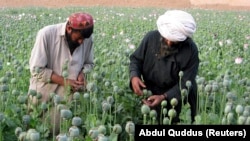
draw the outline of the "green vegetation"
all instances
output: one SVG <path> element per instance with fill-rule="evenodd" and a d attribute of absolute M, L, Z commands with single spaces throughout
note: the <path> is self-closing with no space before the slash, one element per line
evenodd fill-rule
<path fill-rule="evenodd" d="M 133 141 L 134 124 L 154 124 L 155 120 L 155 112 L 140 104 L 141 98 L 133 94 L 129 88 L 129 79 L 128 72 L 129 56 L 138 45 L 146 32 L 156 28 L 156 20 L 158 16 L 164 13 L 165 9 L 128 8 L 82 7 L 72 7 L 57 9 L 32 7 L 28 8 L 4 8 L 0 9 L 0 85 L 0 140 L 3 141 L 27 140 L 31 141 L 42 140 L 55 140 L 55 138 L 62 140 L 70 139 L 76 141 L 80 140 L 91 141 L 96 138 L 100 141 L 112 140 Z M 201 62 L 198 77 L 197 77 L 199 100 L 198 113 L 195 124 L 250 124 L 250 70 L 249 58 L 250 50 L 250 11 L 223 11 L 192 9 L 185 9 L 195 16 L 198 27 L 194 37 L 199 49 Z M 71 12 L 84 11 L 91 13 L 95 19 L 94 40 L 96 66 L 92 72 L 87 73 L 88 84 L 87 89 L 84 93 L 74 93 L 74 100 L 70 103 L 61 103 L 54 94 L 51 94 L 51 102 L 32 105 L 32 111 L 28 111 L 28 93 L 32 93 L 32 96 L 40 98 L 39 93 L 28 91 L 29 81 L 29 66 L 28 62 L 31 50 L 33 46 L 37 31 L 43 26 L 60 22 L 64 22 Z M 56 137 L 50 136 L 49 131 L 51 124 L 47 121 L 50 117 L 44 112 L 54 104 L 57 105 L 57 110 L 61 110 L 62 121 L 60 127 L 60 135 Z M 186 124 L 190 123 L 189 116 L 190 112 L 187 104 L 182 110 L 181 117 L 183 120 L 181 124 Z M 163 108 L 162 113 L 174 116 L 174 111 L 165 111 L 163 106 L 167 103 L 162 103 Z M 171 119 L 164 118 L 161 124 L 169 124 Z M 62 109 L 63 104 L 71 105 L 72 109 Z M 145 91 L 145 94 L 150 94 L 150 92 Z M 186 90 L 182 90 L 184 95 Z M 172 104 L 177 104 L 174 100 Z"/>

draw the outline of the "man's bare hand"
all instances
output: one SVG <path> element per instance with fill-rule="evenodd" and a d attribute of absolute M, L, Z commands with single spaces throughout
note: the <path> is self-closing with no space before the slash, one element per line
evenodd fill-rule
<path fill-rule="evenodd" d="M 141 95 L 143 95 L 142 88 L 146 88 L 146 86 L 141 80 L 139 77 L 133 77 L 131 80 L 133 90 L 135 91 L 133 92 L 140 96 Z"/>

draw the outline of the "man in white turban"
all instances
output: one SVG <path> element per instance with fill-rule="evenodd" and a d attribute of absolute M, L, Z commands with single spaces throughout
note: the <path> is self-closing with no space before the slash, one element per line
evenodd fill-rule
<path fill-rule="evenodd" d="M 157 26 L 160 33 L 163 37 L 169 40 L 174 42 L 177 41 L 182 41 L 186 40 L 187 37 L 192 37 L 193 33 L 196 31 L 196 24 L 194 19 L 191 14 L 188 13 L 180 10 L 170 10 L 172 11 L 168 11 L 164 14 L 160 16 L 159 17 L 157 21 Z"/>
<path fill-rule="evenodd" d="M 170 10 L 157 18 L 157 30 L 149 31 L 142 40 L 139 46 L 130 57 L 130 64 L 129 68 L 130 74 L 130 87 L 133 92 L 139 96 L 143 96 L 143 88 L 153 93 L 145 99 L 142 99 L 143 103 L 154 109 L 156 109 L 158 113 L 158 123 L 162 124 L 163 115 L 160 115 L 161 107 L 161 102 L 165 100 L 168 102 L 166 108 L 169 110 L 173 108 L 176 110 L 176 116 L 170 117 L 173 125 L 181 121 L 179 117 L 180 113 L 181 113 L 182 103 L 189 103 L 191 107 L 191 122 L 192 124 L 195 120 L 197 101 L 197 85 L 195 79 L 198 72 L 199 60 L 198 53 L 198 49 L 192 38 L 192 36 L 196 30 L 196 24 L 192 15 L 184 11 L 178 10 Z M 176 106 L 172 106 L 170 101 L 175 98 L 178 102 Z M 187 90 L 186 94 L 180 93 Z"/>

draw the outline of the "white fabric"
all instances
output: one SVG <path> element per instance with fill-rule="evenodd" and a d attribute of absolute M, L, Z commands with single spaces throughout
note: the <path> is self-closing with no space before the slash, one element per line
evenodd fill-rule
<path fill-rule="evenodd" d="M 64 65 L 66 64 L 68 69 L 68 79 L 76 80 L 79 74 L 83 68 L 87 70 L 91 70 L 94 66 L 94 59 L 93 40 L 92 35 L 89 39 L 84 39 L 84 43 L 79 46 L 75 50 L 71 56 L 65 34 L 66 23 L 58 23 L 60 24 L 46 26 L 46 27 L 41 29 L 37 34 L 36 40 L 33 48 L 31 54 L 29 61 L 31 76 L 29 89 L 35 90 L 43 95 L 42 100 L 47 101 L 49 98 L 49 93 L 53 92 L 60 95 L 61 93 L 62 95 L 66 94 L 65 87 L 54 83 L 48 83 L 48 80 L 50 80 L 52 72 L 54 72 L 62 77 Z M 40 68 L 39 73 L 35 68 Z"/>
<path fill-rule="evenodd" d="M 157 26 L 158 30 L 163 37 L 171 41 L 184 41 L 187 37 L 191 37 L 196 30 L 196 23 L 192 15 L 184 11 L 178 10 L 172 10 L 165 12 L 163 15 L 159 16 L 158 20 L 157 21 Z"/>

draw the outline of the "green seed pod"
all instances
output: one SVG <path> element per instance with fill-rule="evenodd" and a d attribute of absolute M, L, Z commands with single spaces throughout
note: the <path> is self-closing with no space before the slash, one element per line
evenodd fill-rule
<path fill-rule="evenodd" d="M 119 91 L 119 87 L 118 86 L 114 86 L 113 88 L 113 92 L 116 93 L 120 92 Z"/>
<path fill-rule="evenodd" d="M 222 125 L 226 125 L 227 123 L 227 118 L 225 117 L 223 117 L 221 123 Z"/>
<path fill-rule="evenodd" d="M 183 77 L 184 73 L 183 71 L 179 71 L 179 77 Z"/>
<path fill-rule="evenodd" d="M 162 108 L 163 107 L 166 107 L 167 105 L 167 100 L 164 99 L 161 103 Z"/>
<path fill-rule="evenodd" d="M 129 121 L 126 123 L 125 130 L 128 134 L 134 134 L 135 130 L 135 125 L 132 121 Z"/>
<path fill-rule="evenodd" d="M 20 114 L 21 110 L 22 111 L 20 107 L 15 107 L 15 110 L 16 114 Z"/>
<path fill-rule="evenodd" d="M 148 114 L 150 111 L 150 107 L 148 105 L 144 104 L 143 104 L 141 108 L 142 115 L 143 114 Z"/>
<path fill-rule="evenodd" d="M 182 89 L 181 92 L 182 97 L 186 97 L 188 94 L 188 93 L 187 89 Z"/>
<path fill-rule="evenodd" d="M 108 139 L 105 135 L 101 134 L 99 134 L 98 137 L 98 141 L 108 141 Z"/>
<path fill-rule="evenodd" d="M 47 108 L 47 103 L 46 102 L 42 102 L 41 104 L 41 108 L 42 110 L 46 110 Z"/>
<path fill-rule="evenodd" d="M 227 114 L 232 111 L 231 105 L 226 105 L 224 111 L 225 114 Z"/>
<path fill-rule="evenodd" d="M 95 74 L 94 72 L 92 76 L 94 80 L 98 80 L 99 78 L 98 72 L 97 74 L 95 71 Z"/>
<path fill-rule="evenodd" d="M 231 81 L 226 79 L 224 79 L 223 84 L 224 87 L 229 87 L 231 85 Z"/>
<path fill-rule="evenodd" d="M 208 93 L 212 91 L 212 85 L 208 84 L 205 86 L 205 92 L 207 92 Z"/>
<path fill-rule="evenodd" d="M 79 92 L 75 92 L 73 95 L 73 99 L 76 100 L 80 100 L 80 93 Z"/>
<path fill-rule="evenodd" d="M 58 95 L 54 95 L 53 100 L 54 100 L 54 104 L 57 105 L 61 102 L 61 97 Z"/>
<path fill-rule="evenodd" d="M 248 116 L 246 120 L 245 125 L 250 125 L 250 116 Z"/>
<path fill-rule="evenodd" d="M 236 110 L 237 115 L 238 114 L 242 114 L 244 110 L 244 107 L 241 105 L 237 105 L 235 110 Z"/>
<path fill-rule="evenodd" d="M 4 84 L 2 85 L 0 85 L 0 92 L 5 92 L 9 91 L 9 89 L 8 85 Z"/>
<path fill-rule="evenodd" d="M 111 106 L 108 102 L 104 101 L 102 104 L 102 108 L 103 112 L 108 112 L 110 110 Z"/>
<path fill-rule="evenodd" d="M 90 139 L 96 140 L 98 136 L 99 133 L 97 129 L 90 129 L 88 133 L 88 135 L 92 138 Z"/>
<path fill-rule="evenodd" d="M 234 118 L 234 114 L 231 112 L 227 114 L 227 118 L 228 124 L 231 124 L 233 122 Z"/>
<path fill-rule="evenodd" d="M 244 125 L 246 120 L 246 117 L 242 116 L 239 116 L 237 122 L 239 125 Z"/>
<path fill-rule="evenodd" d="M 176 115 L 176 110 L 172 108 L 172 110 L 171 108 L 168 112 L 168 116 L 172 118 L 174 118 Z"/>
<path fill-rule="evenodd" d="M 91 82 L 89 82 L 86 87 L 88 91 L 95 92 L 97 89 L 97 85 L 96 87 L 95 83 Z"/>
<path fill-rule="evenodd" d="M 63 70 L 62 74 L 63 78 L 67 78 L 68 76 L 68 71 L 67 70 Z"/>
<path fill-rule="evenodd" d="M 37 99 L 41 99 L 42 97 L 42 95 L 39 91 L 36 96 Z"/>
<path fill-rule="evenodd" d="M 21 93 L 17 90 L 15 88 L 13 91 L 12 89 L 12 94 L 16 96 L 17 96 Z"/>
<path fill-rule="evenodd" d="M 59 141 L 68 141 L 68 138 L 66 134 L 60 134 L 56 136 L 56 140 Z"/>
<path fill-rule="evenodd" d="M 37 94 L 37 91 L 35 90 L 30 89 L 29 91 L 29 95 L 34 96 L 38 95 Z"/>
<path fill-rule="evenodd" d="M 31 115 L 24 115 L 22 118 L 23 123 L 27 125 L 28 124 L 29 124 L 31 119 L 30 116 Z"/>
<path fill-rule="evenodd" d="M 62 69 L 63 71 L 67 71 L 68 69 L 68 64 L 63 64 Z"/>
<path fill-rule="evenodd" d="M 72 121 L 72 125 L 75 126 L 80 126 L 82 123 L 82 119 L 79 117 L 73 117 Z"/>
<path fill-rule="evenodd" d="M 11 80 L 11 84 L 16 84 L 17 82 L 16 78 L 12 78 Z"/>
<path fill-rule="evenodd" d="M 107 97 L 107 101 L 109 104 L 113 104 L 114 103 L 114 99 L 113 96 L 109 96 Z"/>
<path fill-rule="evenodd" d="M 109 87 L 110 86 L 110 82 L 108 81 L 106 81 L 104 85 L 106 86 L 104 87 Z"/>
<path fill-rule="evenodd" d="M 21 132 L 18 137 L 18 140 L 23 141 L 25 141 L 26 140 L 27 132 Z"/>
<path fill-rule="evenodd" d="M 151 118 L 156 117 L 157 117 L 157 114 L 156 110 L 152 109 L 149 114 L 150 114 L 150 116 Z"/>
<path fill-rule="evenodd" d="M 250 105 L 246 105 L 244 109 L 245 110 L 249 112 L 250 112 Z"/>
<path fill-rule="evenodd" d="M 84 68 L 83 71 L 84 74 L 90 73 L 91 71 L 91 69 L 88 69 Z M 95 68 L 96 70 L 99 70 L 97 69 L 96 68 L 98 68 L 97 65 Z"/>
<path fill-rule="evenodd" d="M 168 117 L 164 117 L 163 121 L 163 125 L 169 125 L 169 124 L 170 121 Z"/>
<path fill-rule="evenodd" d="M 249 103 L 250 99 L 250 97 L 245 97 L 244 100 L 246 103 Z"/>
<path fill-rule="evenodd" d="M 27 96 L 21 95 L 20 94 L 17 98 L 18 102 L 21 104 L 25 104 L 27 100 Z"/>
<path fill-rule="evenodd" d="M 22 66 L 18 66 L 17 68 L 17 72 L 20 73 L 23 71 L 23 67 Z"/>
<path fill-rule="evenodd" d="M 98 130 L 99 134 L 101 134 L 105 135 L 106 133 L 106 127 L 103 125 L 99 125 Z"/>
<path fill-rule="evenodd" d="M 152 91 L 148 90 L 147 92 L 147 96 L 151 96 L 152 95 Z"/>
<path fill-rule="evenodd" d="M 54 97 L 56 94 L 57 93 L 51 92 L 49 95 L 50 99 L 54 98 Z"/>
<path fill-rule="evenodd" d="M 58 104 L 56 107 L 57 110 L 60 111 L 63 109 L 66 109 L 66 106 L 63 104 Z"/>
<path fill-rule="evenodd" d="M 21 127 L 16 127 L 15 130 L 15 135 L 18 137 L 22 131 L 23 131 Z"/>
<path fill-rule="evenodd" d="M 163 108 L 163 115 L 166 115 L 167 113 L 167 108 Z"/>
<path fill-rule="evenodd" d="M 80 134 L 79 128 L 77 126 L 73 126 L 69 128 L 69 136 L 72 137 L 78 137 Z"/>
<path fill-rule="evenodd" d="M 0 81 L 2 84 L 6 84 L 8 82 L 8 78 L 6 77 L 2 77 L 1 76 Z"/>
<path fill-rule="evenodd" d="M 216 83 L 212 85 L 212 90 L 213 92 L 217 92 L 219 89 L 219 85 Z"/>
<path fill-rule="evenodd" d="M 83 97 L 86 99 L 89 99 L 90 96 L 89 93 L 84 93 Z"/>
<path fill-rule="evenodd" d="M 172 98 L 170 102 L 171 105 L 175 107 L 178 103 L 178 100 L 176 98 Z"/>
<path fill-rule="evenodd" d="M 145 94 L 147 97 L 148 91 L 147 89 L 143 89 L 142 91 L 144 96 Z"/>
<path fill-rule="evenodd" d="M 96 122 L 96 126 L 102 125 L 102 121 L 97 119 Z"/>
<path fill-rule="evenodd" d="M 245 110 L 243 112 L 243 116 L 248 117 L 250 115 L 249 111 Z"/>
<path fill-rule="evenodd" d="M 195 122 L 196 124 L 200 124 L 201 123 L 201 119 L 202 119 L 200 115 L 196 115 L 195 118 Z"/>
<path fill-rule="evenodd" d="M 71 118 L 72 118 L 72 112 L 70 110 L 66 109 L 63 109 L 60 111 L 61 115 L 60 113 L 61 117 L 62 118 L 67 120 Z"/>
<path fill-rule="evenodd" d="M 203 91 L 204 90 L 204 86 L 202 85 L 198 85 L 198 91 Z M 204 93 L 199 93 L 199 95 L 202 95 Z"/>
<path fill-rule="evenodd" d="M 190 80 L 188 80 L 186 81 L 186 85 L 189 89 L 192 85 L 192 84 Z"/>
<path fill-rule="evenodd" d="M 229 100 L 233 99 L 233 95 L 235 95 L 231 92 L 229 92 L 226 94 L 226 98 Z"/>
<path fill-rule="evenodd" d="M 40 133 L 38 132 L 31 132 L 29 135 L 29 137 L 30 141 L 40 141 Z"/>
<path fill-rule="evenodd" d="M 115 124 L 113 127 L 113 132 L 116 134 L 120 134 L 122 132 L 122 128 L 120 124 Z"/>

